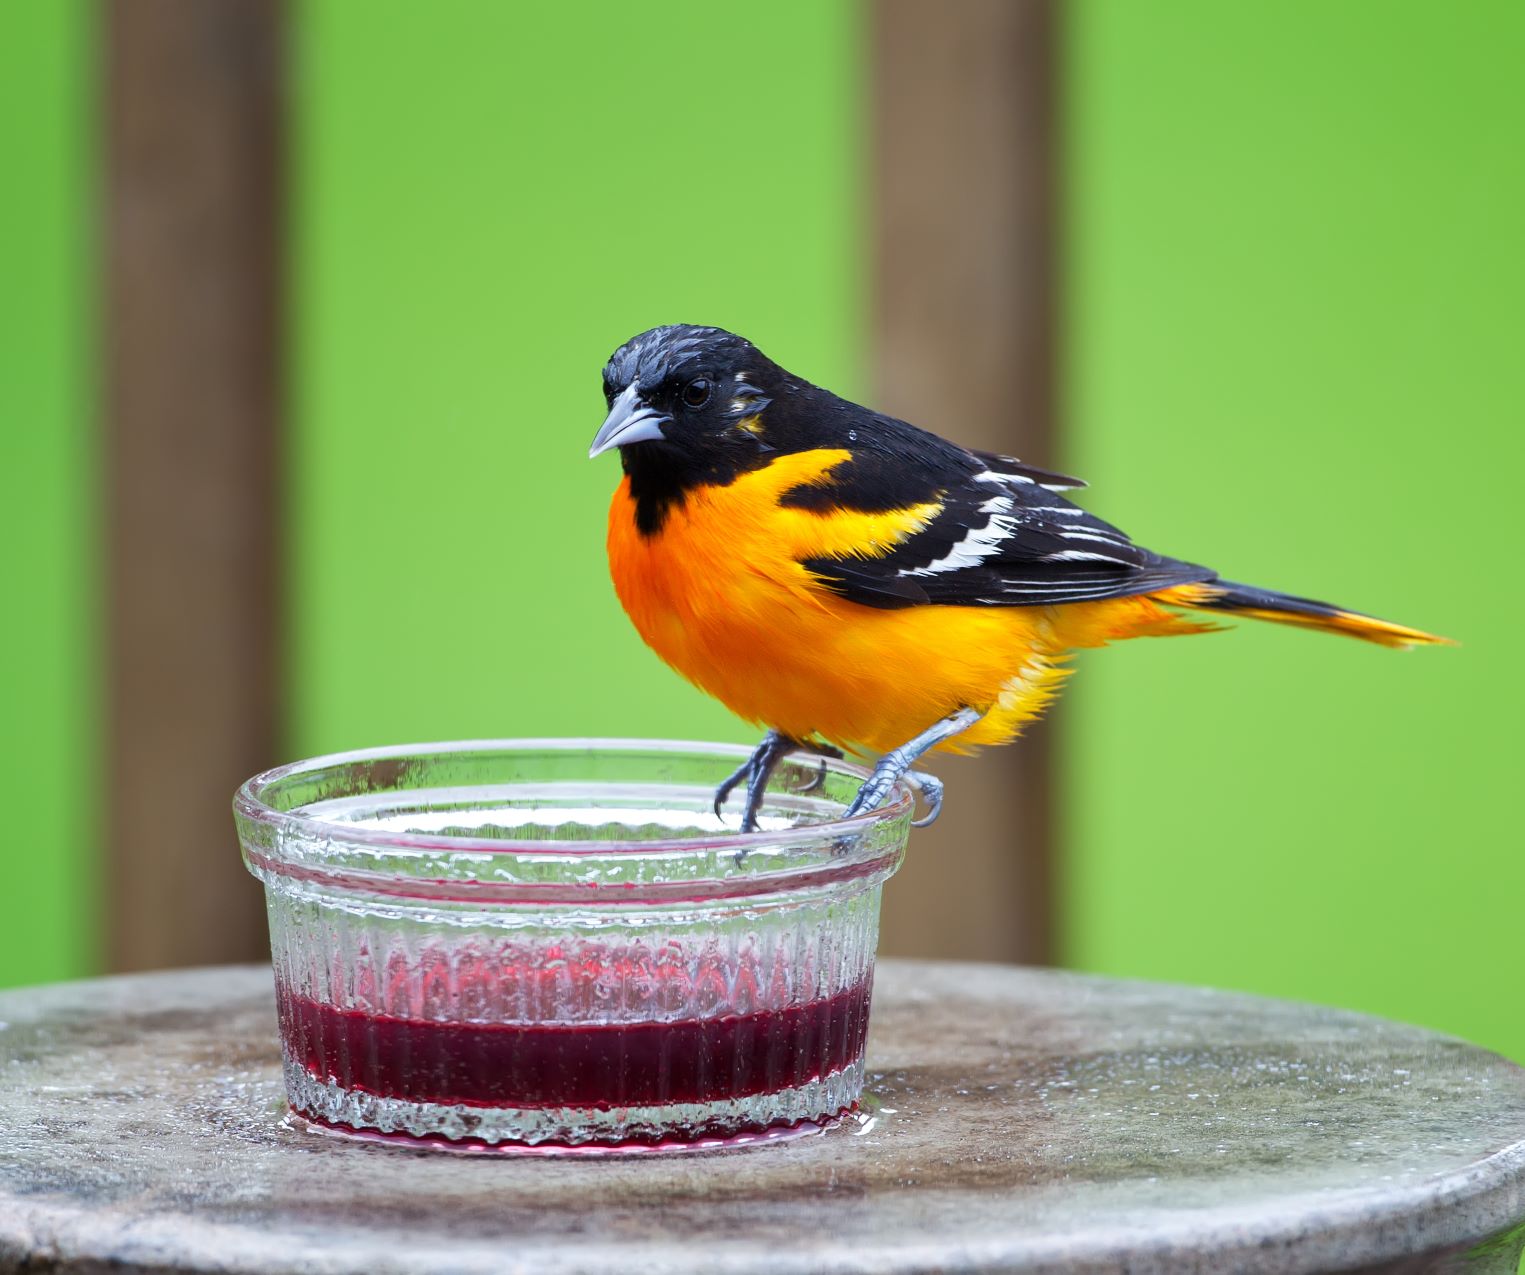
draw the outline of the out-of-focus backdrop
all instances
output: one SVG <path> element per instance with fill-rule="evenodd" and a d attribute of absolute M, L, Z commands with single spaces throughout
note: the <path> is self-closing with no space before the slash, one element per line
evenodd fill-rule
<path fill-rule="evenodd" d="M 370 744 L 475 736 L 621 734 L 749 740 L 751 732 L 658 664 L 620 615 L 603 563 L 603 516 L 617 462 L 583 458 L 602 415 L 598 370 L 613 346 L 647 325 L 681 320 L 733 327 L 795 371 L 946 433 L 1087 476 L 1085 504 L 1152 546 L 1233 575 L 1453 634 L 1463 646 L 1408 654 L 1272 627 L 1086 653 L 1059 709 L 1018 746 L 946 766 L 950 811 L 888 888 L 884 948 L 891 953 L 1034 960 L 1337 1003 L 1449 1030 L 1525 1060 L 1525 1013 L 1517 996 L 1525 851 L 1519 824 L 1522 596 L 1515 521 L 1525 395 L 1524 7 L 1511 1 L 1004 0 L 517 5 L 391 0 L 53 0 L 0 7 L 0 534 L 5 563 L 0 984 L 262 954 L 260 896 L 239 865 L 226 802 L 239 779 L 279 760 Z"/>

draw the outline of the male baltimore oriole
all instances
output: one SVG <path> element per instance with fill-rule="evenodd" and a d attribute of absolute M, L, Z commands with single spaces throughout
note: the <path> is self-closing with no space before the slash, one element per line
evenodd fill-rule
<path fill-rule="evenodd" d="M 719 328 L 680 325 L 652 328 L 617 348 L 602 371 L 608 414 L 589 456 L 619 447 L 624 474 L 611 506 L 606 546 L 618 597 L 644 640 L 673 668 L 768 733 L 746 764 L 716 789 L 716 813 L 743 777 L 748 785 L 742 828 L 754 831 L 768 778 L 789 751 L 873 750 L 883 755 L 846 814 L 875 808 L 922 753 L 1010 741 L 1056 694 L 1070 651 L 1128 637 L 1192 633 L 1215 627 L 1180 610 L 1223 612 L 1343 633 L 1395 648 L 1446 641 L 1429 634 L 1315 601 L 1225 581 L 1209 568 L 1152 553 L 1057 493 L 1084 483 L 1001 455 L 974 451 L 834 395 L 785 371 L 747 341 Z M 920 776 L 932 821 L 941 803 L 941 783 Z"/>

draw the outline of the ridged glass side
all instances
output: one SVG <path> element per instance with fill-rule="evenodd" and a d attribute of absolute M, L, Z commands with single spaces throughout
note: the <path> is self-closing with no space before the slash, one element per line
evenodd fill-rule
<path fill-rule="evenodd" d="M 268 898 L 283 1048 L 296 1107 L 318 1119 L 410 1134 L 525 1141 L 613 1142 L 727 1133 L 837 1115 L 859 1098 L 881 888 L 873 883 L 849 895 L 732 909 L 614 914 L 486 915 L 440 927 L 432 913 L 371 915 L 358 899 L 273 887 Z"/>
<path fill-rule="evenodd" d="M 318 1078 L 305 1068 L 287 1061 L 283 1070 L 292 1108 L 322 1125 L 410 1137 L 489 1146 L 641 1147 L 729 1138 L 770 1129 L 824 1124 L 854 1108 L 860 1097 L 864 1080 L 861 1061 L 807 1084 L 752 1097 L 696 1103 L 610 1108 L 486 1108 L 455 1104 L 424 1103 L 377 1096 Z"/>

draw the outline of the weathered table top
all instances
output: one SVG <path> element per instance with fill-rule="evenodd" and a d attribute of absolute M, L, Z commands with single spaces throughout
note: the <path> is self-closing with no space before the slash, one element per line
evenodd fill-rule
<path fill-rule="evenodd" d="M 1373 1266 L 1413 1253 L 1462 1252 L 1525 1217 L 1525 1070 L 1451 1038 L 1344 1012 L 1200 990 L 996 967 L 884 962 L 877 980 L 869 1058 L 871 1112 L 824 1135 L 737 1150 L 662 1157 L 553 1159 L 436 1153 L 336 1139 L 285 1119 L 268 968 L 232 968 L 67 984 L 0 994 L 0 1269 L 364 1272 L 759 1272 L 1323 1270 Z M 1467 1269 L 1513 1271 L 1520 1244 L 1508 1236 Z"/>

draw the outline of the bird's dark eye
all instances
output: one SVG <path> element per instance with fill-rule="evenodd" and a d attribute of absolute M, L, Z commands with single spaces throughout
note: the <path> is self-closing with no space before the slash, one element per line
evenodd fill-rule
<path fill-rule="evenodd" d="M 712 389 L 710 381 L 703 378 L 697 378 L 686 385 L 682 392 L 683 403 L 692 408 L 701 408 L 710 400 Z"/>

